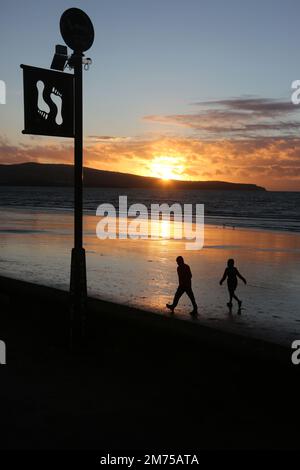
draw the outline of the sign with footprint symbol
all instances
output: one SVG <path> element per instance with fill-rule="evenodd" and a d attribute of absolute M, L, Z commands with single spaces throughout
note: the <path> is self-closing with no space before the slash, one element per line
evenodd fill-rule
<path fill-rule="evenodd" d="M 23 69 L 24 97 L 25 128 L 23 134 L 34 134 L 51 136 L 74 137 L 74 76 L 71 74 L 33 67 L 25 65 L 20 65 Z"/>

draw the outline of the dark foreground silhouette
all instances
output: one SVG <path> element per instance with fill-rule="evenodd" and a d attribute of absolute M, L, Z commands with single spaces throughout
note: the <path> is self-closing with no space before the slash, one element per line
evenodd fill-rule
<path fill-rule="evenodd" d="M 71 354 L 67 347 L 69 335 L 68 293 L 19 281 L 0 278 L 0 309 L 1 327 L 0 338 L 7 344 L 7 365 L 0 366 L 1 449 L 22 449 L 99 450 L 96 456 L 118 449 L 125 455 L 136 449 L 156 451 L 163 454 L 204 449 L 293 449 L 300 447 L 299 434 L 300 410 L 298 405 L 300 383 L 299 366 L 291 364 L 291 349 L 275 345 L 170 317 L 137 310 L 133 308 L 88 298 L 87 343 L 83 351 Z M 10 302 L 5 301 L 4 295 L 10 297 Z"/>
<path fill-rule="evenodd" d="M 245 278 L 240 274 L 238 270 L 234 265 L 234 259 L 229 259 L 228 258 L 227 267 L 224 272 L 222 279 L 220 281 L 220 285 L 223 285 L 222 284 L 227 277 L 227 283 L 229 295 L 229 301 L 227 304 L 231 312 L 232 306 L 232 299 L 235 299 L 237 301 L 239 309 L 238 311 L 239 315 L 241 312 L 241 308 L 242 302 L 237 296 L 235 293 L 238 283 L 238 278 L 240 278 L 245 284 L 247 283 Z"/>
<path fill-rule="evenodd" d="M 192 316 L 196 316 L 198 312 L 198 308 L 195 299 L 191 283 L 192 275 L 189 265 L 185 264 L 182 256 L 178 256 L 176 260 L 178 265 L 177 270 L 179 282 L 179 285 L 175 294 L 174 299 L 172 304 L 166 304 L 167 308 L 173 313 L 182 295 L 186 293 L 192 302 L 193 310 L 191 313 Z"/>

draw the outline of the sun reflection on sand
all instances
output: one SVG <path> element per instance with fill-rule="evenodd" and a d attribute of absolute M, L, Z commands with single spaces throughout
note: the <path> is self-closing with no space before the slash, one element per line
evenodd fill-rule
<path fill-rule="evenodd" d="M 300 262 L 300 234 L 253 230 L 231 229 L 205 225 L 205 245 L 202 250 L 190 251 L 185 250 L 185 240 L 167 240 L 168 233 L 175 226 L 173 222 L 159 221 L 157 225 L 159 237 L 140 240 L 129 239 L 99 240 L 96 236 L 95 230 L 99 217 L 89 215 L 84 217 L 84 240 L 87 256 L 87 273 L 89 294 L 94 296 L 151 310 L 165 315 L 165 303 L 171 301 L 177 285 L 176 257 L 181 254 L 191 267 L 193 275 L 193 287 L 199 306 L 200 318 L 199 322 L 225 329 L 242 331 L 246 334 L 287 342 L 296 335 L 300 336 L 300 324 L 298 310 L 300 302 L 300 275 L 298 267 Z M 1 253 L 0 262 L 0 274 L 68 290 L 70 271 L 70 252 L 73 245 L 73 214 L 12 211 L 1 211 L 0 244 Z M 226 287 L 219 287 L 218 282 L 224 271 L 226 260 L 231 257 L 235 258 L 237 266 L 248 281 L 248 286 L 240 285 L 238 289 L 245 308 L 241 317 L 229 318 L 226 307 L 227 297 Z M 185 317 L 190 310 L 189 300 L 183 297 L 176 314 Z"/>

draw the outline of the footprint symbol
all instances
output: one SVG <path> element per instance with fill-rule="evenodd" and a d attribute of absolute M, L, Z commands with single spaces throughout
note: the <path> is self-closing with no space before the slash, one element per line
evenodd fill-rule
<path fill-rule="evenodd" d="M 38 92 L 38 104 L 37 102 L 38 109 L 38 113 L 45 119 L 47 119 L 50 112 L 50 108 L 46 102 L 45 102 L 43 97 L 43 93 L 45 86 L 44 84 L 40 79 L 36 84 Z"/>
<path fill-rule="evenodd" d="M 63 121 L 62 116 L 62 95 L 54 86 L 52 89 L 52 94 L 51 92 L 50 97 L 54 104 L 56 105 L 57 109 L 57 114 L 55 120 L 55 121 L 57 125 L 61 125 Z"/>

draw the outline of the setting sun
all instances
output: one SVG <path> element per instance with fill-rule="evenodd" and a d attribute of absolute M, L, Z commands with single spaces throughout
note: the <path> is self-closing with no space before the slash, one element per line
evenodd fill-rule
<path fill-rule="evenodd" d="M 163 179 L 163 180 L 180 179 L 181 175 L 184 170 L 184 165 L 178 161 L 178 157 L 166 156 L 160 156 L 154 158 L 150 166 L 151 176 L 157 177 Z"/>

